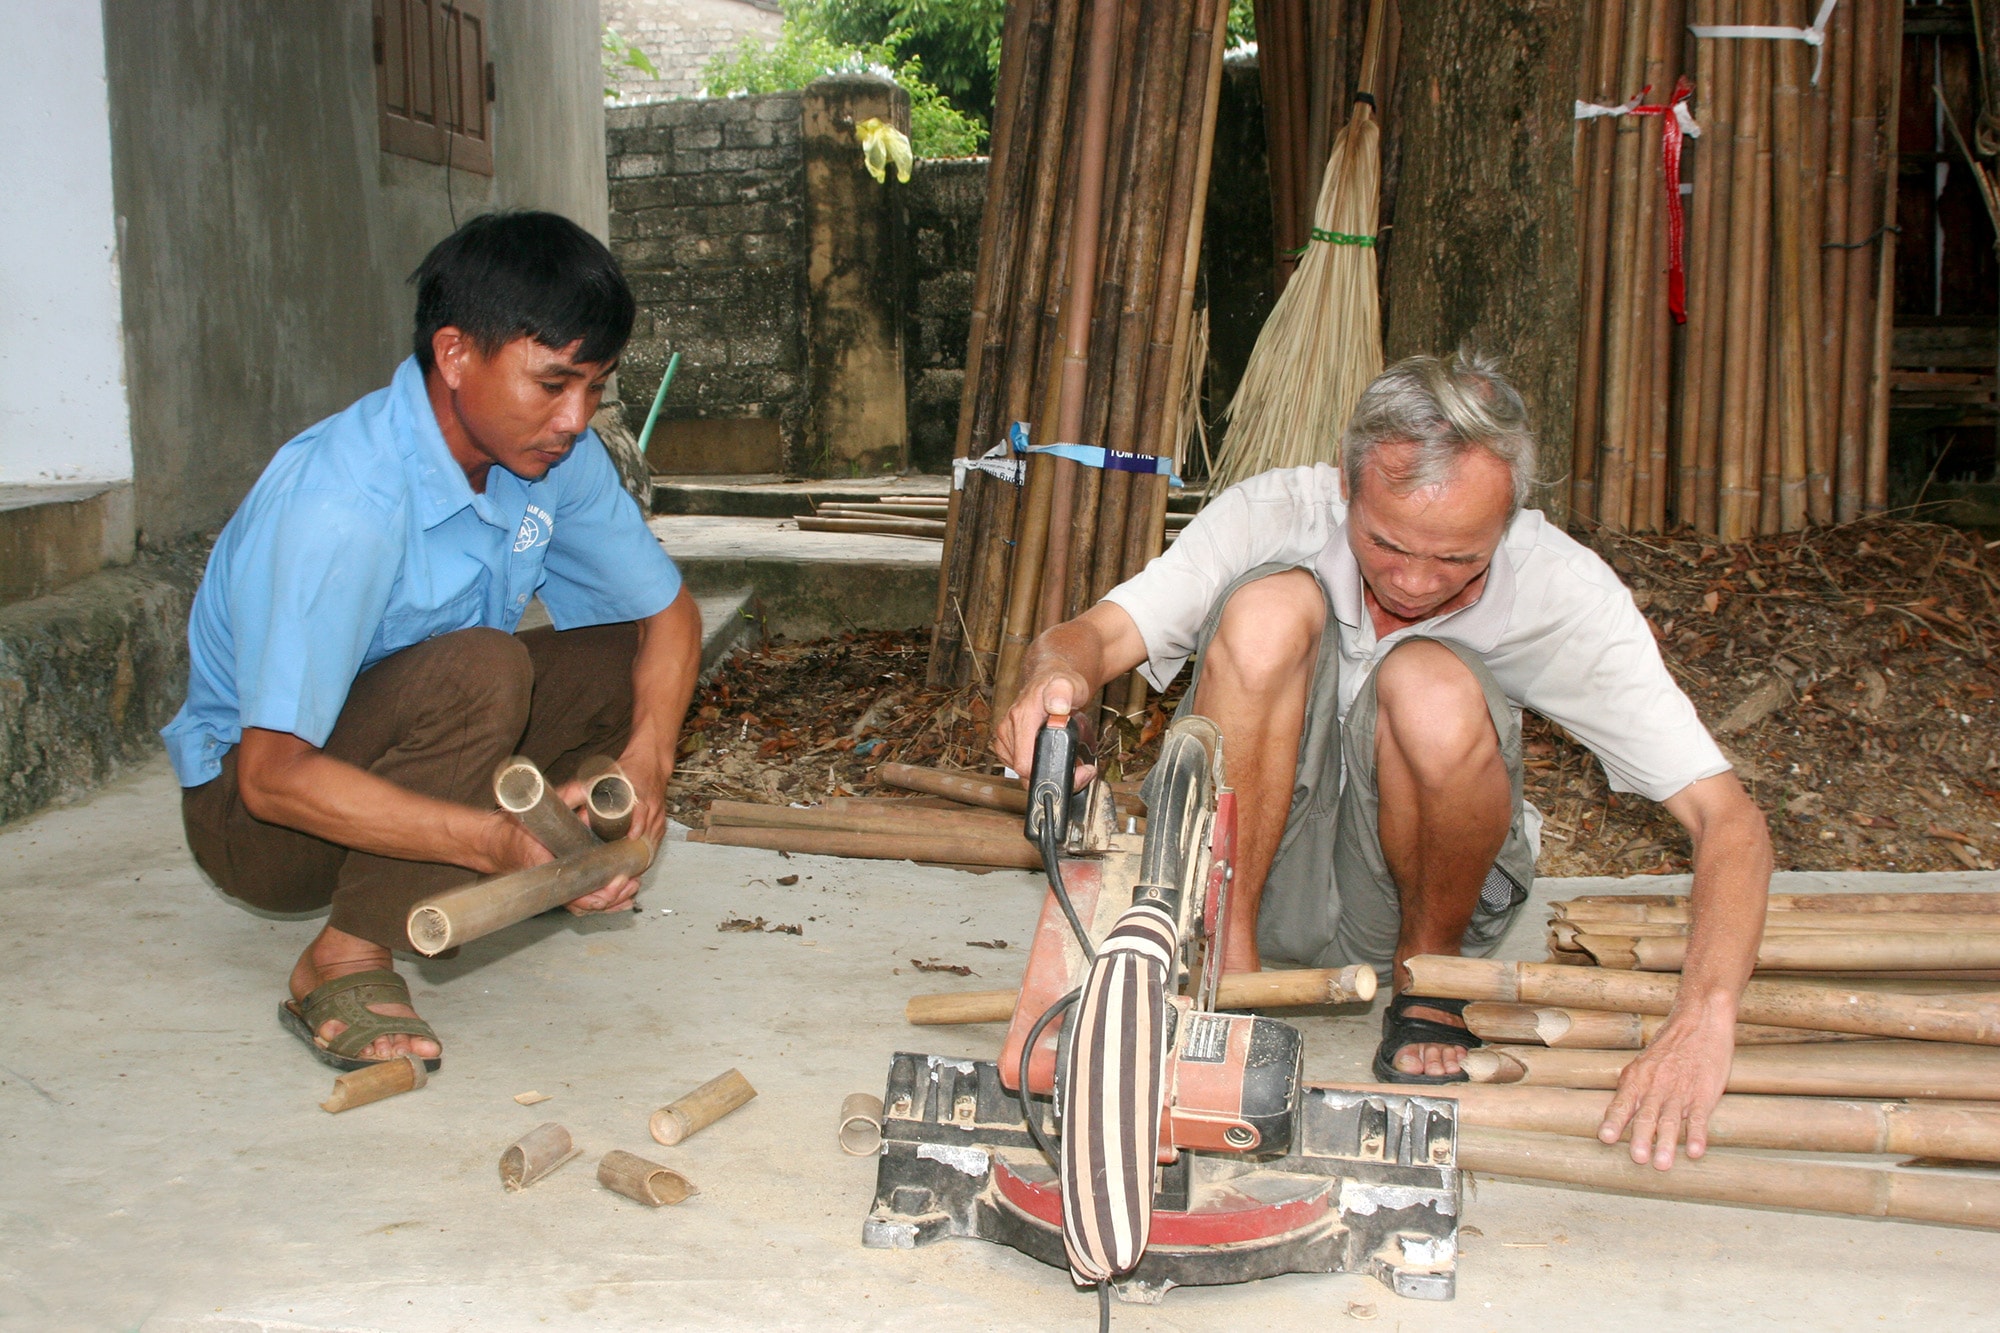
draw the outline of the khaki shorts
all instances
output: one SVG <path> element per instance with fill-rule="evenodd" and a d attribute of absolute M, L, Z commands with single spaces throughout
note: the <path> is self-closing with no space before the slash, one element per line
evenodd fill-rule
<path fill-rule="evenodd" d="M 1323 968 L 1365 962 L 1387 978 L 1399 934 L 1400 900 L 1379 841 L 1375 762 L 1376 688 L 1372 672 L 1343 722 L 1338 718 L 1340 656 L 1337 619 L 1329 601 L 1306 713 L 1287 824 L 1261 899 L 1257 943 L 1262 956 Z M 1520 724 L 1501 688 L 1477 655 L 1459 643 L 1437 639 L 1466 665 L 1482 687 L 1508 772 L 1514 819 L 1461 945 L 1465 955 L 1489 955 L 1524 903 L 1533 882 L 1536 854 L 1525 819 Z M 1227 600 L 1243 585 L 1293 567 L 1274 563 L 1255 568 L 1233 582 L 1211 609 L 1200 631 L 1190 684 L 1176 716 L 1192 713 L 1205 649 L 1216 632 Z"/>

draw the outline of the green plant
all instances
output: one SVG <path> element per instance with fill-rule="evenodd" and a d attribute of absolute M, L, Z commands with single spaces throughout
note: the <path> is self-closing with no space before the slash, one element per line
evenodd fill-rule
<path fill-rule="evenodd" d="M 925 79 L 970 119 L 990 121 L 1006 0 L 786 0 L 787 18 L 836 42 L 862 47 L 874 44 L 892 45 L 899 53 L 921 61 Z"/>
<path fill-rule="evenodd" d="M 640 72 L 650 79 L 659 79 L 658 72 L 646 52 L 606 23 L 601 33 L 601 61 L 604 83 L 604 96 L 607 101 L 615 101 L 619 94 L 617 85 L 620 71 L 630 69 Z"/>
<path fill-rule="evenodd" d="M 977 153 L 987 136 L 984 126 L 964 113 L 927 80 L 919 56 L 902 57 L 892 42 L 859 46 L 838 42 L 788 16 L 777 42 L 767 49 L 757 38 L 745 38 L 734 51 L 717 52 L 703 71 L 707 95 L 757 94 L 797 90 L 824 74 L 870 72 L 895 80 L 911 98 L 911 141 L 914 154 L 923 158 L 963 157 Z"/>

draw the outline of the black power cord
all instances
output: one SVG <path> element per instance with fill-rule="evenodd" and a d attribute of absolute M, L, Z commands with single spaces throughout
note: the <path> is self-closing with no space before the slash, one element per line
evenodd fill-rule
<path fill-rule="evenodd" d="M 1053 1141 L 1042 1131 L 1038 1112 L 1033 1102 L 1029 1088 L 1029 1070 L 1033 1053 L 1045 1028 L 1081 998 L 1080 986 L 1056 1001 L 1036 1021 L 1029 1031 L 1022 1047 L 1019 1068 L 1019 1079 L 1024 1117 L 1033 1140 L 1052 1166 L 1060 1169 L 1055 1143 L 1059 1141 L 1060 1135 Z"/>

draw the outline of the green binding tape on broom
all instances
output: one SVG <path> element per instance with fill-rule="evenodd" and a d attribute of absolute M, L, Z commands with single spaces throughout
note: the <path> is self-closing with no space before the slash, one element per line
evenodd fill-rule
<path fill-rule="evenodd" d="M 1376 238 L 1372 236 L 1350 234 L 1314 228 L 1310 232 L 1310 239 L 1331 244 L 1350 245 L 1372 248 L 1376 245 Z M 1305 245 L 1288 252 L 1292 256 L 1302 255 L 1309 246 Z"/>
<path fill-rule="evenodd" d="M 681 359 L 681 354 L 677 351 L 672 354 L 656 393 L 637 445 L 639 454 L 643 458 L 668 391 Z"/>

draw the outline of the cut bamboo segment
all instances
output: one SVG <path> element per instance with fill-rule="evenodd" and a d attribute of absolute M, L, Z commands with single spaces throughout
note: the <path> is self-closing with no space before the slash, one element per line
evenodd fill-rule
<path fill-rule="evenodd" d="M 1648 1196 L 1777 1207 L 1860 1216 L 1874 1216 L 1951 1225 L 2000 1227 L 2000 1180 L 1969 1174 L 1774 1160 L 1719 1150 L 1679 1163 L 1669 1172 L 1633 1162 L 1625 1149 L 1561 1136 L 1466 1126 L 1458 1135 L 1457 1162 L 1462 1169 L 1503 1176 L 1582 1185 Z"/>
<path fill-rule="evenodd" d="M 592 893 L 621 878 L 639 876 L 650 866 L 653 850 L 643 839 L 627 838 L 610 843 L 598 844 L 555 861 L 482 880 L 433 895 L 416 904 L 406 921 L 406 932 L 416 950 L 431 957 Z"/>
<path fill-rule="evenodd" d="M 1973 934 L 1939 931 L 1880 932 L 1860 935 L 1815 931 L 1766 935 L 1758 948 L 1756 968 L 1797 972 L 1834 971 L 1950 971 L 2000 968 L 2000 932 Z M 1676 972 L 1682 969 L 1690 939 L 1686 934 L 1627 936 L 1588 933 L 1575 936 L 1576 945 L 1596 958 L 1600 966 L 1658 972 Z"/>
<path fill-rule="evenodd" d="M 789 853 L 1000 868 L 1039 869 L 1042 864 L 1038 850 L 1024 839 L 978 838 L 937 834 L 844 832 L 809 828 L 770 828 L 724 825 L 689 833 L 688 841 L 712 845 L 753 847 Z"/>
<path fill-rule="evenodd" d="M 2000 1052 L 1986 1046 L 1907 1041 L 1860 1041 L 1844 1043 L 1744 1047 L 1734 1053 L 1726 1087 L 1727 1092 L 1860 1098 L 2000 1100 Z M 1625 1066 L 1639 1056 L 1633 1051 L 1559 1049 L 1525 1046 L 1486 1046 L 1466 1052 L 1459 1063 L 1473 1083 L 1510 1083 L 1592 1089 L 1614 1089 Z"/>
<path fill-rule="evenodd" d="M 504 1151 L 499 1161 L 499 1175 L 504 1188 L 511 1193 L 523 1190 L 545 1177 L 579 1154 L 566 1128 L 557 1122 L 546 1122 L 522 1137 Z"/>
<path fill-rule="evenodd" d="M 537 765 L 527 758 L 517 755 L 506 760 L 495 770 L 493 781 L 494 795 L 501 808 L 514 816 L 533 837 L 558 858 L 595 847 L 598 841 L 579 817 L 559 800 Z"/>
<path fill-rule="evenodd" d="M 1351 965 L 1338 969 L 1307 969 L 1225 973 L 1218 983 L 1216 1003 L 1220 1009 L 1281 1008 L 1371 1001 L 1378 987 L 1374 970 L 1364 965 Z M 915 996 L 906 1004 L 906 1021 L 914 1025 L 953 1025 L 1010 1020 L 1019 994 L 1014 990 L 987 991 L 942 993 Z"/>
<path fill-rule="evenodd" d="M 611 1150 L 601 1159 L 596 1176 L 604 1187 L 650 1207 L 678 1204 L 699 1191 L 686 1177 L 675 1171 L 622 1150 Z"/>
<path fill-rule="evenodd" d="M 602 755 L 586 758 L 579 766 L 575 779 L 585 787 L 587 813 L 591 832 L 601 841 L 612 842 L 627 836 L 637 804 L 637 795 L 632 783 L 614 759 Z"/>
<path fill-rule="evenodd" d="M 843 1153 L 852 1156 L 873 1156 L 881 1150 L 883 1142 L 884 1105 L 880 1096 L 864 1093 L 853 1093 L 844 1098 L 839 1111 L 838 1141 Z"/>
<path fill-rule="evenodd" d="M 1024 786 L 1009 780 L 890 762 L 882 765 L 876 772 L 877 780 L 886 785 L 1024 816 L 1027 809 L 1027 793 Z"/>
<path fill-rule="evenodd" d="M 1797 1151 L 1906 1155 L 1973 1161 L 2000 1162 L 2000 1107 L 1730 1093 L 1719 1100 L 1707 1123 L 1708 1142 L 1717 1146 Z M 1612 1097 L 1608 1091 L 1518 1085 L 1462 1084 L 1441 1093 L 1457 1101 L 1459 1126 L 1551 1133 L 1594 1140 Z M 1407 1085 L 1336 1085 L 1339 1089 L 1407 1094 Z"/>
<path fill-rule="evenodd" d="M 337 1113 L 426 1086 L 428 1075 L 424 1062 L 416 1056 L 403 1055 L 338 1075 L 328 1100 L 321 1102 L 322 1109 L 330 1113 Z"/>
<path fill-rule="evenodd" d="M 674 1146 L 755 1098 L 756 1090 L 737 1069 L 732 1068 L 656 1111 L 651 1116 L 649 1126 L 652 1137 L 662 1145 Z"/>
<path fill-rule="evenodd" d="M 1753 978 L 1745 987 L 1738 1011 L 1739 1022 L 1924 1040 L 2000 1045 L 2000 1003 L 1970 997 L 1901 995 L 1826 984 L 1769 981 Z M 1424 955 L 1406 960 L 1414 993 L 1432 996 L 1652 1014 L 1669 1013 L 1679 993 L 1679 976 L 1549 964 L 1511 963 L 1482 959 Z"/>
<path fill-rule="evenodd" d="M 1536 1043 L 1556 1048 L 1580 1048 L 1606 1050 L 1638 1050 L 1651 1043 L 1667 1021 L 1665 1016 L 1477 1002 L 1467 1005 L 1464 1017 L 1473 1034 L 1489 1042 Z M 1865 1040 L 1856 1034 L 1738 1023 L 1734 1029 L 1737 1046 L 1791 1044 Z"/>

